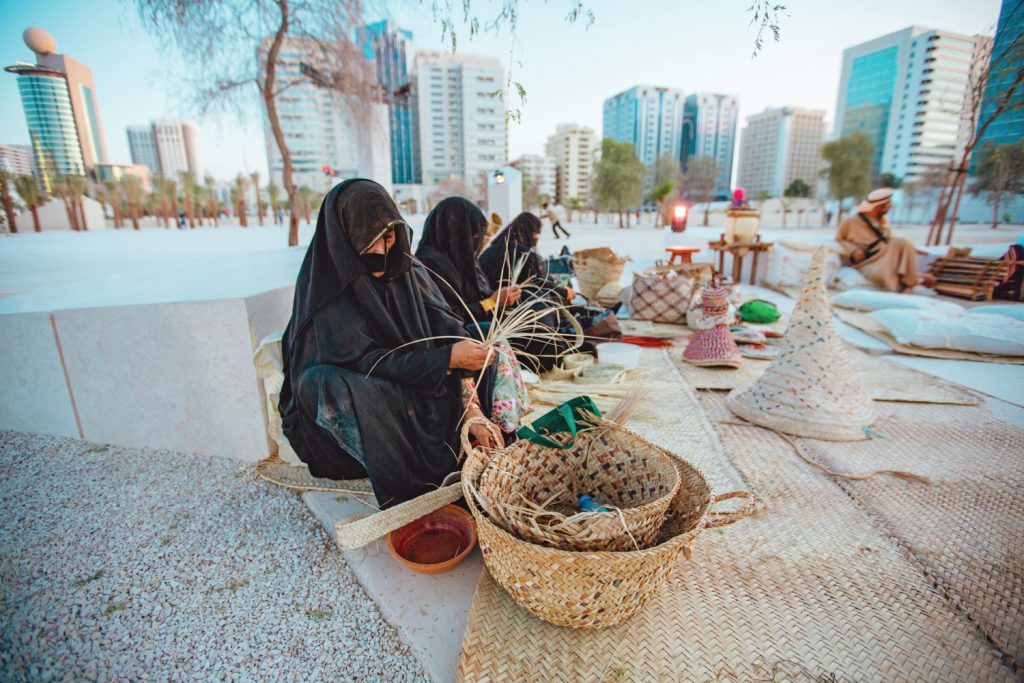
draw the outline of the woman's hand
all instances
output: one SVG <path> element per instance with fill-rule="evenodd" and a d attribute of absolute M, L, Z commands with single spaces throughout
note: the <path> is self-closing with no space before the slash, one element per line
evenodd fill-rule
<path fill-rule="evenodd" d="M 485 426 L 474 422 L 469 428 L 469 433 L 476 446 L 482 448 L 497 448 L 500 444 L 496 443 L 492 431 Z M 474 418 L 479 418 L 486 419 L 479 406 L 474 403 L 466 411 L 465 419 Z"/>
<path fill-rule="evenodd" d="M 858 248 L 849 254 L 849 258 L 852 264 L 857 264 L 865 260 L 866 256 L 865 250 L 862 248 Z"/>
<path fill-rule="evenodd" d="M 575 298 L 576 294 L 572 288 L 566 285 L 566 289 L 565 298 L 566 302 L 571 303 Z"/>
<path fill-rule="evenodd" d="M 492 298 L 497 306 L 504 307 L 517 303 L 521 297 L 522 291 L 518 285 L 511 285 L 499 288 L 493 295 Z"/>
<path fill-rule="evenodd" d="M 458 342 L 451 347 L 451 352 L 449 368 L 475 371 L 491 364 L 494 360 L 495 354 L 484 348 L 480 343 L 469 340 L 464 340 Z"/>

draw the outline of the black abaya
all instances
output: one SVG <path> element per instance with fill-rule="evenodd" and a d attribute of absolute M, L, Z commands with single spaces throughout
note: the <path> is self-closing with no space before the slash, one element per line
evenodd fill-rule
<path fill-rule="evenodd" d="M 453 315 L 427 272 L 410 257 L 409 232 L 393 202 L 383 187 L 366 180 L 352 180 L 335 187 L 323 201 L 315 232 L 297 279 L 292 317 L 284 334 L 285 379 L 280 398 L 284 434 L 314 476 L 342 479 L 368 475 L 382 509 L 407 500 L 438 486 L 447 474 L 456 470 L 457 429 L 462 408 L 459 396 L 459 372 L 449 372 L 451 339 L 405 344 L 436 335 L 465 336 L 460 319 Z M 359 256 L 391 227 L 395 230 L 395 242 L 388 251 L 386 274 L 378 279 L 367 273 Z"/>

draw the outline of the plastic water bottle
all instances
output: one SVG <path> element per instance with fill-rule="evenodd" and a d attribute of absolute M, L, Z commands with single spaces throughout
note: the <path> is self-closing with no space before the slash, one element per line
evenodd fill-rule
<path fill-rule="evenodd" d="M 583 512 L 611 512 L 611 509 L 598 503 L 594 498 L 588 495 L 581 495 L 578 500 L 578 509 Z"/>

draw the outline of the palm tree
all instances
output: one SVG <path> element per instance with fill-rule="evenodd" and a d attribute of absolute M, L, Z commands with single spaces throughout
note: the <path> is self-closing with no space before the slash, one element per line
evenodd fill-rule
<path fill-rule="evenodd" d="M 280 222 L 278 218 L 278 205 L 280 194 L 280 187 L 271 182 L 266 189 L 268 195 L 270 208 L 273 215 L 275 225 L 279 224 Z"/>
<path fill-rule="evenodd" d="M 165 228 L 170 228 L 170 195 L 172 190 L 169 186 L 169 179 L 161 177 L 156 179 L 155 184 L 154 199 L 159 205 L 159 212 Z"/>
<path fill-rule="evenodd" d="M 124 177 L 121 184 L 125 197 L 133 227 L 136 231 L 140 229 L 139 220 L 140 209 L 143 201 L 143 192 L 140 177 L 128 175 Z"/>
<path fill-rule="evenodd" d="M 248 228 L 246 200 L 246 194 L 248 187 L 248 180 L 243 174 L 239 173 L 235 179 L 235 184 L 233 190 L 233 200 L 235 204 L 240 226 Z"/>
<path fill-rule="evenodd" d="M 14 214 L 14 201 L 11 195 L 9 182 L 13 177 L 7 170 L 0 170 L 0 201 L 2 201 L 3 207 L 7 220 L 8 228 L 11 233 L 17 233 L 17 226 Z"/>
<path fill-rule="evenodd" d="M 219 226 L 219 221 L 217 201 L 215 187 L 215 180 L 210 174 L 206 174 L 204 178 L 204 182 L 206 189 L 209 213 L 208 217 L 212 219 L 214 227 Z"/>
<path fill-rule="evenodd" d="M 258 225 L 262 226 L 264 217 L 264 206 L 261 199 L 260 176 L 259 172 L 252 172 L 249 177 L 255 190 L 256 198 L 256 205 L 257 215 L 259 220 Z"/>
<path fill-rule="evenodd" d="M 115 229 L 123 227 L 120 197 L 120 189 L 118 181 L 114 179 L 110 179 L 103 182 L 101 193 L 104 202 L 111 205 Z"/>
<path fill-rule="evenodd" d="M 308 224 L 310 221 L 311 200 L 314 194 L 313 189 L 303 185 L 298 190 L 301 202 L 301 205 L 305 216 L 305 220 Z"/>
<path fill-rule="evenodd" d="M 568 219 L 569 224 L 573 222 L 573 216 L 574 212 L 583 210 L 586 204 L 578 197 L 572 197 L 568 199 L 566 208 L 569 214 Z"/>
<path fill-rule="evenodd" d="M 87 196 L 87 192 L 89 188 L 89 181 L 84 176 L 69 176 L 69 192 L 73 200 L 73 205 L 77 211 L 80 221 L 80 229 L 86 232 L 89 228 L 85 215 L 83 199 Z"/>
<path fill-rule="evenodd" d="M 19 175 L 14 178 L 14 188 L 25 203 L 32 214 L 35 232 L 41 232 L 41 227 L 38 214 L 38 207 L 43 199 L 43 195 L 35 178 L 29 175 Z"/>
<path fill-rule="evenodd" d="M 194 208 L 196 189 L 195 174 L 190 171 L 182 171 L 180 175 L 182 191 L 183 195 L 184 209 L 187 216 L 190 229 L 195 229 L 195 215 Z"/>
<path fill-rule="evenodd" d="M 70 228 L 75 231 L 80 230 L 78 216 L 74 206 L 71 190 L 69 177 L 61 175 L 55 177 L 52 183 L 54 193 L 61 199 L 65 206 Z"/>

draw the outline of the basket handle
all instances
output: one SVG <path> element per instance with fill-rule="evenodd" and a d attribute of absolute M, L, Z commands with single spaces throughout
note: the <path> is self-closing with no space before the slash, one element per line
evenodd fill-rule
<path fill-rule="evenodd" d="M 471 444 L 469 437 L 469 430 L 472 425 L 477 424 L 485 427 L 490 431 L 495 443 L 501 445 L 504 443 L 504 439 L 497 427 L 490 420 L 480 417 L 471 417 L 465 420 L 460 431 L 461 451 L 462 456 L 464 457 L 476 451 L 483 453 L 485 449 L 476 447 Z"/>
<path fill-rule="evenodd" d="M 718 495 L 712 495 L 709 500 L 712 507 L 722 501 L 737 498 L 745 499 L 746 503 L 739 509 L 733 512 L 710 512 L 707 519 L 706 528 L 714 528 L 732 524 L 754 513 L 757 507 L 755 498 L 747 491 L 738 490 Z"/>

